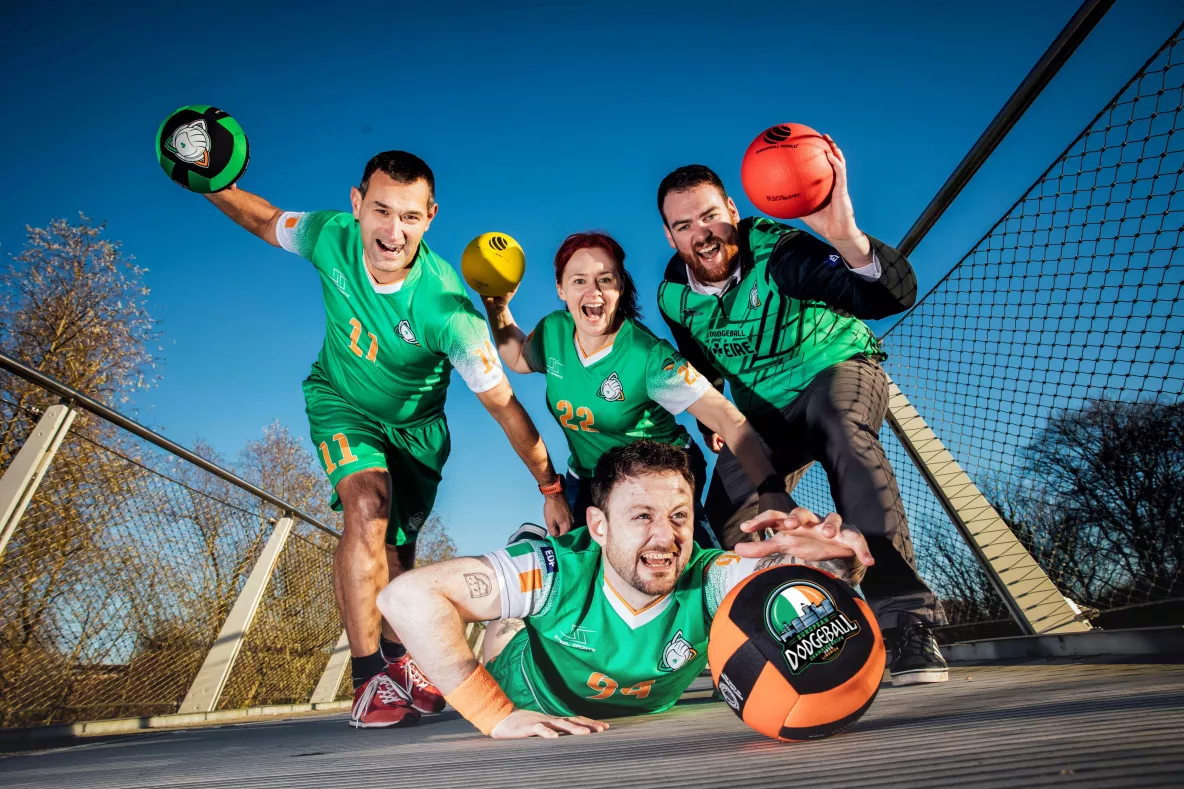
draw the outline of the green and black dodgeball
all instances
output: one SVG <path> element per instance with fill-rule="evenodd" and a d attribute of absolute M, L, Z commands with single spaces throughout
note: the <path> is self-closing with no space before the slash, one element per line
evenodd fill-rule
<path fill-rule="evenodd" d="M 157 153 L 162 169 L 173 180 L 187 189 L 200 193 L 218 192 L 232 185 L 246 170 L 249 159 L 249 145 L 245 133 L 236 120 L 220 109 L 204 105 L 190 105 L 173 112 L 161 125 L 157 138 Z"/>

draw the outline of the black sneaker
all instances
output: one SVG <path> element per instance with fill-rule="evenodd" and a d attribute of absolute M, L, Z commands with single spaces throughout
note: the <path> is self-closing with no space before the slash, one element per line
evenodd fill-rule
<path fill-rule="evenodd" d="M 507 546 L 523 540 L 542 540 L 547 538 L 548 534 L 547 528 L 538 524 L 528 523 L 522 523 L 506 542 Z"/>
<path fill-rule="evenodd" d="M 897 627 L 885 629 L 884 635 L 891 653 L 890 672 L 892 686 L 900 686 L 944 682 L 948 680 L 948 666 L 940 651 L 929 624 L 915 615 L 906 613 L 900 615 Z"/>

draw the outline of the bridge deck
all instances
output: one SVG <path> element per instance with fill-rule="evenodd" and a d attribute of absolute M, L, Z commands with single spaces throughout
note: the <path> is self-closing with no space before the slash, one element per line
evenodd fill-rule
<path fill-rule="evenodd" d="M 7 787 L 363 787 L 556 787 L 721 787 L 890 787 L 1181 786 L 1184 776 L 1184 665 L 1045 665 L 956 667 L 946 685 L 898 689 L 885 686 L 869 714 L 850 731 L 824 741 L 779 745 L 743 727 L 726 706 L 698 692 L 667 714 L 614 721 L 611 731 L 590 737 L 504 742 L 485 740 L 452 712 L 427 718 L 415 729 L 354 731 L 340 714 L 136 735 L 0 759 L 0 783 Z"/>

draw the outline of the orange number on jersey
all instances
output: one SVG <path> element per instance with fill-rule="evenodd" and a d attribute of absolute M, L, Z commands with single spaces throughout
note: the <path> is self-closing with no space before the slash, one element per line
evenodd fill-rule
<path fill-rule="evenodd" d="M 322 454 L 324 461 L 326 474 L 331 474 L 336 470 L 337 466 L 332 461 L 330 455 L 328 446 L 326 442 L 321 442 L 319 448 Z"/>
<path fill-rule="evenodd" d="M 342 466 L 357 460 L 357 456 L 353 454 L 349 446 L 347 437 L 343 433 L 338 433 L 333 435 L 331 440 L 336 441 L 341 452 L 341 458 L 339 464 L 334 464 L 331 458 L 329 447 L 327 442 L 320 442 L 319 449 L 323 458 L 325 466 L 325 470 L 327 474 L 332 474 L 340 464 Z"/>
<path fill-rule="evenodd" d="M 578 428 L 586 432 L 598 433 L 599 431 L 593 427 L 594 423 L 594 418 L 590 409 L 582 406 L 576 410 L 576 416 L 582 420 Z"/>
<path fill-rule="evenodd" d="M 692 385 L 699 377 L 698 373 L 688 363 L 683 365 L 679 366 L 677 371 L 684 379 L 687 384 Z"/>
<path fill-rule="evenodd" d="M 618 683 L 614 680 L 599 672 L 593 672 L 590 676 L 587 682 L 588 687 L 599 693 L 585 698 L 597 700 L 601 700 L 609 698 L 618 689 Z"/>
<path fill-rule="evenodd" d="M 571 403 L 566 400 L 561 400 L 556 403 L 556 408 L 563 413 L 560 414 L 560 423 L 565 428 L 573 430 L 579 430 L 579 426 L 569 423 L 573 416 L 573 408 Z"/>
<path fill-rule="evenodd" d="M 656 680 L 647 680 L 639 683 L 630 688 L 625 688 L 621 690 L 622 695 L 635 696 L 640 699 L 647 698 L 652 687 Z"/>
<path fill-rule="evenodd" d="M 740 557 L 736 554 L 732 552 L 727 552 L 718 556 L 714 563 L 716 566 L 726 566 L 740 561 Z"/>
<path fill-rule="evenodd" d="M 484 374 L 488 374 L 494 369 L 493 353 L 488 341 L 484 341 L 483 346 L 474 350 L 474 353 L 480 358 L 484 365 Z"/>
<path fill-rule="evenodd" d="M 364 355 L 367 360 L 375 362 L 378 350 L 378 344 L 377 337 L 372 333 L 367 332 L 370 342 L 369 350 L 364 354 L 357 342 L 360 337 L 363 330 L 362 324 L 355 318 L 351 318 L 349 322 L 353 328 L 350 337 L 350 349 L 356 356 L 361 357 Z"/>
<path fill-rule="evenodd" d="M 332 440 L 337 442 L 341 451 L 342 456 L 339 465 L 344 465 L 358 460 L 357 456 L 352 453 L 348 443 L 347 437 L 341 433 L 337 433 L 332 436 Z"/>

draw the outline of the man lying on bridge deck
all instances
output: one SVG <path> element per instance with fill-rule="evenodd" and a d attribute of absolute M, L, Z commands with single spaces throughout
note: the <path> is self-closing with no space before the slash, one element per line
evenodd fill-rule
<path fill-rule="evenodd" d="M 668 444 L 643 440 L 609 450 L 596 465 L 586 526 L 557 538 L 517 541 L 487 556 L 446 561 L 399 576 L 378 596 L 378 608 L 402 637 L 424 672 L 459 712 L 485 734 L 501 739 L 598 732 L 608 725 L 593 718 L 663 711 L 673 705 L 705 666 L 711 618 L 730 589 L 753 572 L 779 564 L 813 564 L 853 584 L 858 583 L 872 558 L 862 536 L 832 513 L 824 521 L 801 507 L 788 514 L 768 510 L 744 525 L 745 531 L 775 530 L 770 540 L 740 543 L 734 552 L 701 549 L 694 544 L 694 479 L 686 452 Z M 502 626 L 490 624 L 486 637 L 488 668 L 480 666 L 465 641 L 464 622 L 502 620 Z"/>

